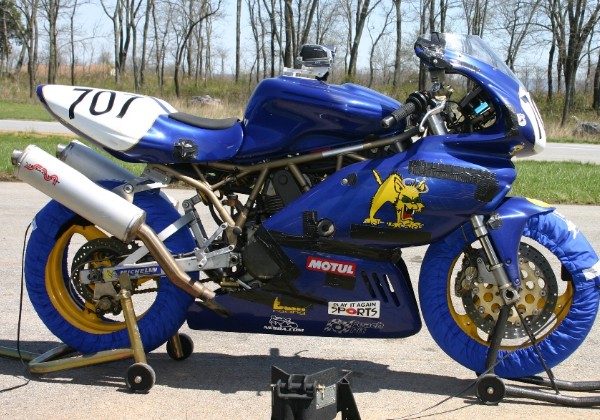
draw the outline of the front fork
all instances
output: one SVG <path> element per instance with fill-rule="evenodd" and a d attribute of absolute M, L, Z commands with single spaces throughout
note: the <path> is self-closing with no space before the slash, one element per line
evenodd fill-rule
<path fill-rule="evenodd" d="M 517 290 L 513 285 L 510 280 L 503 264 L 498 257 L 493 247 L 488 230 L 484 222 L 484 217 L 481 215 L 473 215 L 471 218 L 471 223 L 474 229 L 475 234 L 481 244 L 489 263 L 489 269 L 495 280 L 500 292 L 500 294 L 506 306 L 509 306 L 515 303 L 519 300 L 519 294 Z"/>

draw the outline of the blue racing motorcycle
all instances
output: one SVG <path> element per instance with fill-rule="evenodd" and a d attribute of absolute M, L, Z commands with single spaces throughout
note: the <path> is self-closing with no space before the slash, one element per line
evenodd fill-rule
<path fill-rule="evenodd" d="M 400 338 L 416 334 L 422 326 L 418 307 L 432 336 L 448 355 L 476 373 L 493 372 L 500 377 L 519 378 L 535 374 L 562 362 L 582 343 L 597 316 L 600 267 L 597 255 L 578 229 L 549 205 L 537 200 L 508 195 L 517 176 L 512 158 L 542 152 L 546 140 L 542 120 L 528 90 L 480 37 L 436 33 L 417 39 L 414 51 L 431 76 L 431 88 L 411 94 L 403 104 L 369 89 L 352 84 L 335 85 L 325 82 L 333 57 L 332 49 L 313 45 L 302 47 L 302 69 L 286 69 L 283 76 L 262 80 L 251 97 L 243 118 L 208 119 L 175 111 L 171 105 L 157 98 L 96 88 L 44 85 L 36 90 L 43 105 L 58 120 L 87 141 L 123 161 L 148 164 L 138 177 L 79 142 L 59 147 L 58 160 L 33 145 L 12 154 L 17 176 L 54 199 L 37 214 L 26 252 L 26 286 L 33 305 L 48 328 L 65 343 L 84 355 L 137 345 L 145 353 L 168 341 L 167 349 L 176 359 L 188 356 L 192 343 L 176 334 L 184 321 L 193 329 L 333 337 Z M 428 244 L 418 282 L 418 304 L 402 253 L 403 248 Z M 178 181 L 191 188 L 179 211 L 161 188 Z M 149 367 L 142 363 L 127 379 L 132 390 L 148 389 L 155 379 L 146 379 Z M 131 316 L 130 299 L 136 300 L 137 319 Z"/>

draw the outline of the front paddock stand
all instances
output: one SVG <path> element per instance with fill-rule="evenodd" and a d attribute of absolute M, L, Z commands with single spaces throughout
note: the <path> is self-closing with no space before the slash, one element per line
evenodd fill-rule
<path fill-rule="evenodd" d="M 131 347 L 102 351 L 87 355 L 75 354 L 77 352 L 67 345 L 63 344 L 42 354 L 38 354 L 0 346 L 0 356 L 16 359 L 21 359 L 27 362 L 28 371 L 35 374 L 44 374 L 120 360 L 133 357 L 134 362 L 127 370 L 125 377 L 127 388 L 134 392 L 148 392 L 155 383 L 156 377 L 154 370 L 147 362 L 131 298 L 131 292 L 122 288 L 117 297 L 121 302 L 127 330 L 129 335 Z M 176 360 L 182 360 L 188 357 L 193 350 L 193 344 L 187 335 L 177 333 L 168 341 L 167 349 L 170 356 Z"/>
<path fill-rule="evenodd" d="M 519 386 L 505 383 L 506 380 L 494 374 L 494 368 L 504 333 L 510 307 L 506 305 L 501 308 L 498 319 L 489 339 L 489 348 L 486 363 L 486 372 L 478 377 L 476 384 L 476 394 L 479 400 L 485 404 L 496 405 L 507 396 L 518 398 L 525 398 L 572 407 L 589 407 L 600 406 L 600 395 L 586 396 L 579 396 L 563 395 L 559 391 L 591 392 L 600 390 L 600 381 L 586 381 L 574 382 L 555 379 L 552 373 L 541 356 L 541 361 L 549 377 L 548 379 L 536 376 L 514 379 L 509 380 L 537 386 L 537 388 Z"/>
<path fill-rule="evenodd" d="M 584 392 L 589 392 L 600 391 L 600 381 L 576 381 L 576 382 L 553 379 L 553 380 L 537 376 L 528 377 L 509 380 L 511 381 L 524 383 L 537 386 L 537 388 L 526 387 L 515 385 L 505 383 L 505 380 L 491 374 L 486 374 L 478 378 L 476 386 L 477 396 L 484 404 L 497 404 L 505 397 L 524 398 L 571 407 L 589 407 L 600 406 L 600 395 L 586 396 L 574 396 L 561 394 L 560 391 Z"/>

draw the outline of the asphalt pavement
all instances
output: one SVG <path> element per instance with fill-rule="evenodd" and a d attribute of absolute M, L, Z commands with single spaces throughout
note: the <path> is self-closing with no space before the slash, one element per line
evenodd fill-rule
<path fill-rule="evenodd" d="M 404 339 L 366 339 L 320 338 L 194 331 L 184 327 L 182 331 L 190 335 L 196 344 L 192 357 L 180 362 L 171 361 L 163 346 L 148 355 L 148 362 L 157 373 L 156 385 L 146 394 L 131 394 L 125 386 L 124 375 L 132 360 L 125 360 L 49 374 L 35 375 L 26 385 L 24 368 L 18 360 L 0 358 L 0 417 L 7 419 L 88 419 L 92 418 L 145 419 L 267 419 L 271 416 L 270 378 L 273 365 L 293 374 L 312 374 L 331 367 L 353 371 L 349 381 L 362 419 L 434 418 L 455 419 L 473 418 L 534 419 L 583 419 L 600 418 L 600 410 L 593 408 L 572 408 L 510 397 L 496 406 L 485 406 L 476 399 L 473 387 L 475 376 L 445 355 L 434 342 L 425 328 L 417 335 Z M 0 232 L 0 274 L 2 279 L 0 337 L 0 346 L 16 347 L 20 299 L 21 252 L 26 228 L 34 215 L 47 201 L 46 197 L 24 183 L 0 183 L 0 210 L 3 217 Z M 600 342 L 600 327 L 595 325 L 587 340 L 569 359 L 553 370 L 557 378 L 567 380 L 600 380 L 600 365 L 597 361 Z M 44 327 L 25 295 L 21 323 L 21 349 L 35 352 L 43 352 L 59 344 L 58 340 Z M 579 226 L 596 249 L 600 251 L 600 206 L 560 206 L 559 210 Z M 415 288 L 424 247 L 407 250 L 405 256 Z M 180 200 L 190 192 L 170 189 L 170 193 Z"/>

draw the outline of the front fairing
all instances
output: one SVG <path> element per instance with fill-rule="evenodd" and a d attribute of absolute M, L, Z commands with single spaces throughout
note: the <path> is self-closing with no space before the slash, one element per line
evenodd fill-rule
<path fill-rule="evenodd" d="M 455 144 L 457 148 L 479 149 L 484 148 L 490 153 L 517 155 L 521 157 L 539 153 L 544 150 L 546 141 L 544 126 L 536 106 L 530 95 L 524 86 L 514 74 L 484 41 L 480 37 L 451 34 L 431 34 L 430 39 L 421 36 L 415 44 L 415 51 L 423 63 L 433 70 L 464 75 L 483 89 L 486 94 L 492 101 L 497 113 L 497 123 L 477 136 L 458 135 Z"/>

